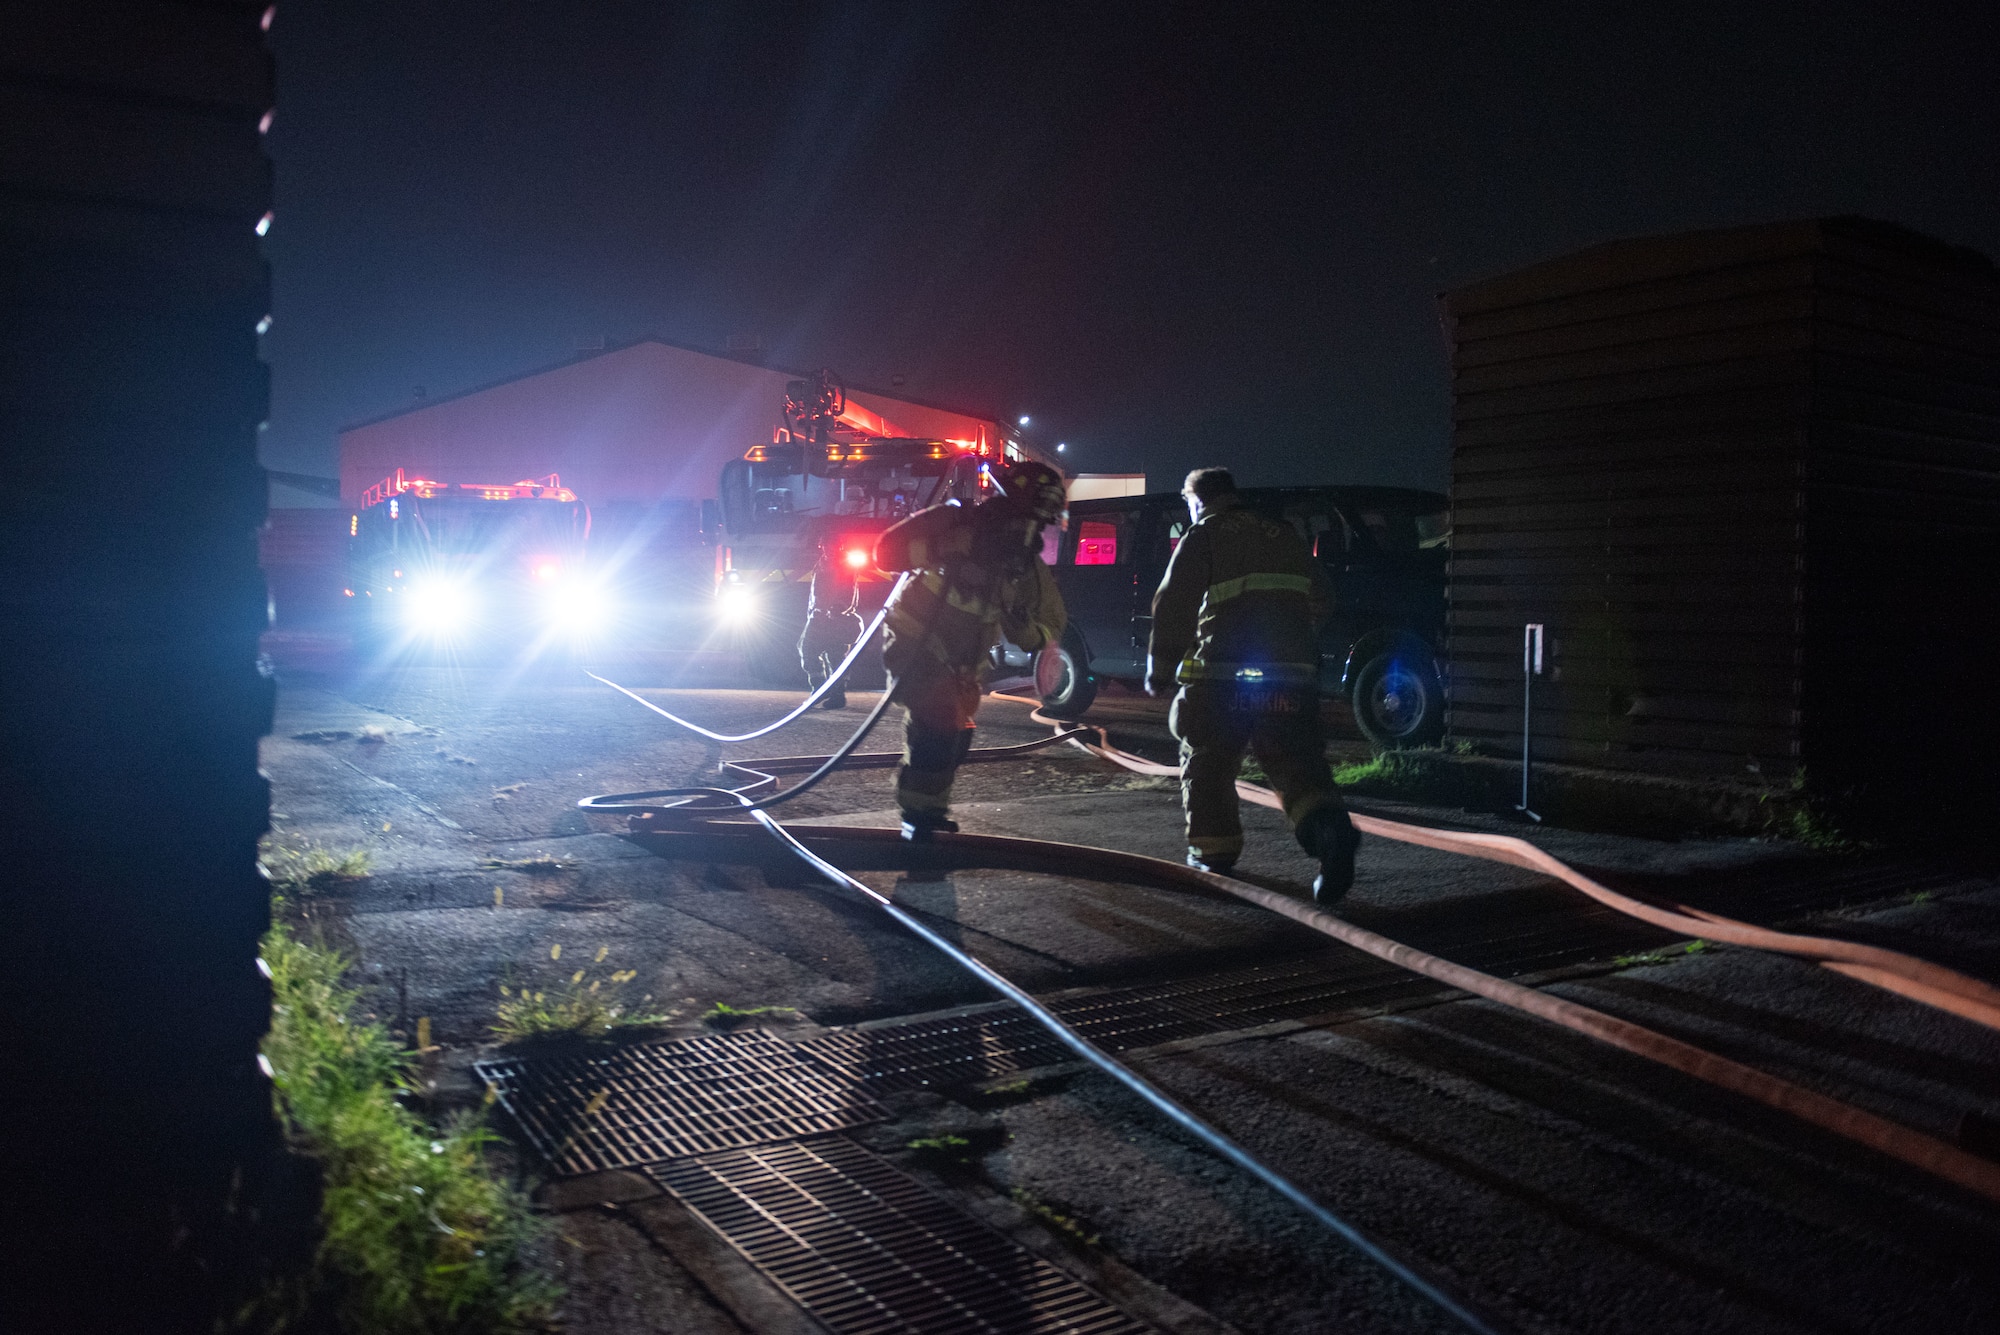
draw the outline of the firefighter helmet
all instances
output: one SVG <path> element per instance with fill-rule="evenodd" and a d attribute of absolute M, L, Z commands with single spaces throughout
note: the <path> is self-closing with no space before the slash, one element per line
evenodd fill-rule
<path fill-rule="evenodd" d="M 993 467 L 990 474 L 1004 496 L 1014 503 L 1026 506 L 1036 519 L 1044 523 L 1054 523 L 1060 520 L 1066 508 L 1066 488 L 1062 475 L 1047 465 L 1030 460 L 1011 460 Z"/>

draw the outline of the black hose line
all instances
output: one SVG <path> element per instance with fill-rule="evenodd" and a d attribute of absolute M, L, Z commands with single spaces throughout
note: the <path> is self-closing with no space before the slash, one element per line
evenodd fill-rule
<path fill-rule="evenodd" d="M 895 596 L 912 576 L 906 571 L 892 588 L 882 608 L 864 628 L 838 667 L 794 709 L 771 723 L 741 734 L 725 734 L 711 730 L 672 713 L 632 691 L 593 672 L 586 671 L 586 675 L 618 691 L 683 728 L 715 741 L 726 743 L 752 740 L 778 730 L 800 717 L 827 694 L 842 683 L 845 675 L 884 623 Z"/>
<path fill-rule="evenodd" d="M 747 812 L 774 839 L 833 884 L 862 895 L 893 920 L 1022 1009 L 1067 1048 L 1129 1090 L 1226 1161 L 1250 1174 L 1475 1335 L 1499 1335 L 1498 1329 L 1347 1220 L 1318 1203 L 1302 1189 L 1084 1037 L 1012 982 L 948 941 L 874 889 L 813 852 L 767 812 L 767 808 L 799 796 L 823 780 L 858 748 L 894 700 L 893 678 L 855 733 L 805 780 L 781 792 L 753 801 L 745 791 L 699 786 L 596 795 L 578 800 L 579 809 L 604 814 L 672 811 L 687 816 L 730 806 Z M 729 740 L 671 715 L 616 684 L 597 678 L 680 725 L 718 740 Z M 803 713 L 801 709 L 747 738 L 771 731 Z M 763 787 L 769 776 L 747 787 Z M 1063 740 L 1061 734 L 1036 745 Z M 678 799 L 663 805 L 653 799 Z"/>
<path fill-rule="evenodd" d="M 596 795 L 578 800 L 579 809 L 602 814 L 626 814 L 664 809 L 651 799 L 679 799 L 665 804 L 663 808 L 696 811 L 740 807 L 754 812 L 798 797 L 828 777 L 869 735 L 893 701 L 895 681 L 891 679 L 873 708 L 850 738 L 811 774 L 787 790 L 750 802 L 745 792 L 709 786 L 696 786 Z M 770 781 L 768 777 L 748 786 L 761 787 Z M 630 695 L 630 691 L 609 682 L 605 683 Z M 719 799 L 695 804 L 695 798 Z"/>

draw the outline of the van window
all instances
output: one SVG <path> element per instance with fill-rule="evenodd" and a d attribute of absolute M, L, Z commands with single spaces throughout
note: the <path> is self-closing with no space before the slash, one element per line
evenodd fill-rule
<path fill-rule="evenodd" d="M 1418 545 L 1421 550 L 1450 546 L 1450 520 L 1449 511 L 1439 511 L 1434 513 L 1418 515 L 1415 520 L 1419 540 Z"/>
<path fill-rule="evenodd" d="M 1375 547 L 1383 553 L 1399 555 L 1417 550 L 1418 539 L 1415 517 L 1407 512 L 1371 509 L 1356 512 L 1354 516 L 1359 522 L 1359 526 L 1373 541 Z"/>
<path fill-rule="evenodd" d="M 1098 520 L 1082 520 L 1079 527 L 1075 559 L 1076 565 L 1113 565 L 1119 562 L 1119 525 L 1116 521 Z"/>

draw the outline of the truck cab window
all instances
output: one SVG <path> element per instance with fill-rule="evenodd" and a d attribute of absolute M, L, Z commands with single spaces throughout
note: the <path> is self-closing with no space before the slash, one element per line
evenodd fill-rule
<path fill-rule="evenodd" d="M 1075 558 L 1075 565 L 1114 565 L 1118 563 L 1120 544 L 1120 525 L 1114 520 L 1084 520 L 1079 524 Z"/>

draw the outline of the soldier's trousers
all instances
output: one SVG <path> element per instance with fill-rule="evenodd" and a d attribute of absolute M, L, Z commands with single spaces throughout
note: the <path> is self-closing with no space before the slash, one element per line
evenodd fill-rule
<path fill-rule="evenodd" d="M 1319 813 L 1344 811 L 1326 761 L 1317 690 L 1290 692 L 1292 708 L 1282 712 L 1257 712 L 1236 707 L 1241 697 L 1234 685 L 1195 683 L 1182 687 L 1171 705 L 1168 728 L 1180 743 L 1181 781 L 1189 849 L 1205 861 L 1233 862 L 1242 852 L 1243 837 L 1235 788 L 1246 746 L 1255 757 L 1280 798 L 1289 827 L 1309 854 L 1319 856 Z"/>
<path fill-rule="evenodd" d="M 905 813 L 947 814 L 955 772 L 971 744 L 975 725 L 974 719 L 982 692 L 977 667 L 953 668 L 926 663 L 897 678 L 895 687 L 896 699 L 905 709 L 904 746 L 896 780 L 897 803 Z"/>

